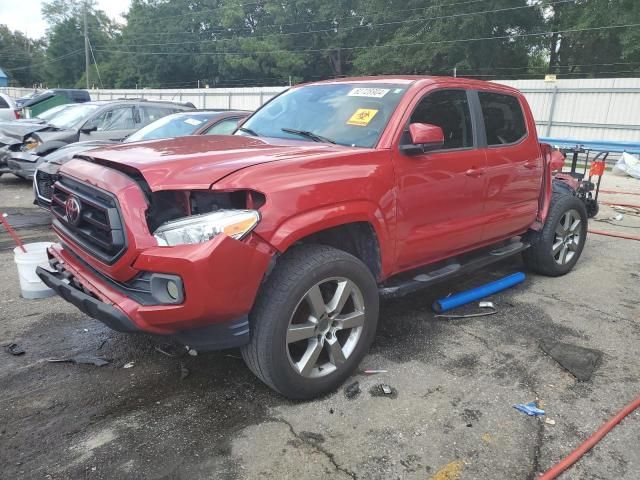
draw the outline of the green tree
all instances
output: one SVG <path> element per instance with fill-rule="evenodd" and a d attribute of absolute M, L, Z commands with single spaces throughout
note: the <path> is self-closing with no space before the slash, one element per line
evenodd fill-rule
<path fill-rule="evenodd" d="M 5 25 L 0 25 L 0 66 L 5 72 L 10 80 L 10 85 L 21 86 L 26 86 L 30 87 L 44 80 L 43 64 L 44 60 L 44 50 L 42 42 L 29 39 L 19 32 L 13 32 Z"/>
<path fill-rule="evenodd" d="M 47 32 L 46 69 L 50 86 L 81 87 L 87 84 L 84 80 L 85 67 L 84 44 L 84 2 L 77 0 L 68 1 L 54 0 L 43 5 L 42 9 L 43 15 L 50 25 Z M 108 52 L 112 45 L 117 32 L 115 26 L 104 12 L 95 8 L 95 2 L 91 1 L 87 3 L 87 23 L 89 40 L 94 52 L 96 62 L 106 62 L 110 56 Z M 90 83 L 97 84 L 98 80 L 94 65 L 90 71 Z M 90 58 L 93 64 L 93 54 Z"/>

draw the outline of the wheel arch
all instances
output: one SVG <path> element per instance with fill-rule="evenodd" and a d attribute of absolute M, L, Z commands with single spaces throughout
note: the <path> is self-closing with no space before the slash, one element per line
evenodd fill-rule
<path fill-rule="evenodd" d="M 299 244 L 324 244 L 347 252 L 357 257 L 367 266 L 378 281 L 384 278 L 388 273 L 391 259 L 389 253 L 393 247 L 386 227 L 378 211 L 368 202 L 357 202 L 347 205 L 338 205 L 328 206 L 302 213 L 288 219 L 281 224 L 269 241 L 273 247 L 283 254 L 292 247 Z"/>

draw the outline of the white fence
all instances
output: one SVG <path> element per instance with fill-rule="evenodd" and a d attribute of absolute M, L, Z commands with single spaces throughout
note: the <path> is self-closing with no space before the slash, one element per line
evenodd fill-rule
<path fill-rule="evenodd" d="M 595 79 L 559 80 L 555 82 L 546 82 L 542 80 L 511 80 L 498 82 L 520 89 L 529 101 L 537 124 L 539 136 L 570 138 L 578 140 L 640 141 L 640 78 L 619 78 L 615 79 Z M 210 89 L 149 89 L 127 90 L 90 90 L 92 99 L 97 100 L 124 98 L 140 98 L 192 102 L 197 108 L 227 108 L 252 110 L 288 87 L 254 87 L 250 88 Z M 1 90 L 15 97 L 28 93 L 30 89 L 5 88 Z"/>
<path fill-rule="evenodd" d="M 90 90 L 91 100 L 111 100 L 123 98 L 142 98 L 150 100 L 162 100 L 169 101 L 190 102 L 198 108 L 203 109 L 224 109 L 255 110 L 272 97 L 289 87 L 248 87 L 244 88 L 227 88 L 177 89 L 122 89 L 104 90 L 98 89 Z M 32 91 L 32 89 L 16 88 L 9 87 L 0 89 L 4 93 L 16 98 Z"/>

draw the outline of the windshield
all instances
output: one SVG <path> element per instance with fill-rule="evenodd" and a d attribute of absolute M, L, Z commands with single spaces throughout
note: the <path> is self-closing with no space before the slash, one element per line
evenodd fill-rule
<path fill-rule="evenodd" d="M 406 90 L 407 85 L 370 83 L 348 83 L 343 84 L 326 84 L 310 85 L 289 90 L 276 98 L 255 113 L 235 134 L 252 135 L 312 141 L 327 141 L 343 145 L 369 148 L 375 146 L 389 119 Z"/>
<path fill-rule="evenodd" d="M 69 108 L 62 111 L 59 115 L 55 115 L 54 118 L 49 121 L 50 124 L 60 129 L 72 129 L 77 128 L 88 119 L 90 115 L 100 108 L 100 105 L 90 104 L 79 104 L 73 108 Z"/>
<path fill-rule="evenodd" d="M 184 136 L 193 134 L 198 129 L 211 119 L 217 113 L 213 112 L 205 112 L 201 113 L 193 113 L 185 114 L 183 113 L 170 115 L 159 119 L 140 129 L 128 137 L 125 141 L 127 143 L 146 140 L 159 139 Z"/>
<path fill-rule="evenodd" d="M 52 108 L 41 113 L 35 117 L 43 120 L 47 121 L 59 114 L 60 112 L 73 106 L 76 106 L 73 104 L 62 104 L 64 105 L 59 105 Z"/>

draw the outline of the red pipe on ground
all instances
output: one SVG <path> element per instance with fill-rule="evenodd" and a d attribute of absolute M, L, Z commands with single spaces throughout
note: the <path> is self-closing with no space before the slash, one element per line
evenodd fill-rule
<path fill-rule="evenodd" d="M 623 233 L 615 232 L 611 232 L 596 230 L 589 229 L 588 232 L 592 234 L 602 235 L 607 236 L 618 238 L 640 241 L 640 235 L 635 235 Z"/>
<path fill-rule="evenodd" d="M 640 197 L 640 193 L 638 192 L 627 192 L 611 190 L 600 190 L 600 193 L 610 194 L 629 195 L 639 195 Z"/>
<path fill-rule="evenodd" d="M 628 415 L 640 406 L 640 395 L 637 398 L 625 407 L 617 414 L 602 426 L 584 442 L 570 454 L 539 477 L 539 480 L 551 480 L 556 478 L 575 463 L 601 440 L 618 424 Z"/>
<path fill-rule="evenodd" d="M 613 206 L 617 206 L 633 208 L 640 209 L 640 205 L 634 204 L 627 204 L 615 202 L 610 202 L 600 201 L 597 203 L 601 203 L 605 205 Z"/>

